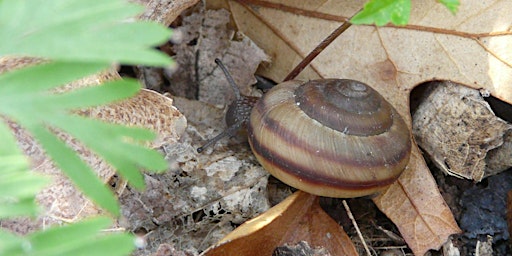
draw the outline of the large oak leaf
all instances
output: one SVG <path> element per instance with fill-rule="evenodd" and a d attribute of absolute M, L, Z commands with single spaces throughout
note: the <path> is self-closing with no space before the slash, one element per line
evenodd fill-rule
<path fill-rule="evenodd" d="M 308 79 L 334 77 L 360 80 L 372 86 L 391 102 L 404 117 L 410 126 L 409 94 L 414 87 L 426 81 L 435 80 L 451 80 L 474 88 L 487 90 L 494 96 L 512 104 L 512 35 L 508 11 L 512 9 L 512 3 L 508 1 L 483 2 L 475 1 L 465 1 L 455 16 L 434 0 L 418 6 L 413 6 L 409 25 L 403 27 L 387 26 L 383 27 L 365 26 L 353 26 L 321 53 L 299 78 Z M 234 19 L 240 30 L 257 42 L 273 59 L 272 63 L 261 70 L 262 74 L 279 81 L 321 41 L 333 30 L 362 7 L 360 1 L 287 1 L 283 2 L 249 1 L 229 2 Z M 449 235 L 460 231 L 453 217 L 441 196 L 418 148 L 414 146 L 411 161 L 403 176 L 387 191 L 374 200 L 381 210 L 395 222 L 415 254 L 421 255 L 429 249 L 439 248 Z"/>

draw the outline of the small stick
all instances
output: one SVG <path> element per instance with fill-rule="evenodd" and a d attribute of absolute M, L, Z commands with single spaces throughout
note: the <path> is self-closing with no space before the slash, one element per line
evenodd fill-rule
<path fill-rule="evenodd" d="M 284 81 L 288 81 L 293 79 L 306 67 L 311 63 L 314 58 L 315 58 L 329 45 L 340 35 L 345 31 L 352 25 L 350 22 L 350 18 L 337 28 L 310 52 L 292 71 L 285 77 Z M 356 14 L 360 12 L 359 10 Z"/>
<path fill-rule="evenodd" d="M 368 256 L 371 256 L 371 253 L 365 241 L 354 217 L 353 216 L 349 207 L 345 200 L 342 201 L 344 207 L 346 211 L 348 216 L 352 222 L 353 226 L 354 226 L 359 237 Z"/>

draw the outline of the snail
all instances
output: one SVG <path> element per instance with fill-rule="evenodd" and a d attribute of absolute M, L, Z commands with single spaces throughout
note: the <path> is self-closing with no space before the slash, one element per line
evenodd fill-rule
<path fill-rule="evenodd" d="M 379 93 L 364 83 L 347 79 L 327 79 L 306 81 L 292 80 L 279 84 L 266 93 L 261 99 L 241 95 L 237 86 L 227 70 L 217 58 L 216 62 L 225 74 L 236 95 L 235 101 L 229 105 L 226 117 L 228 129 L 209 141 L 202 147 L 198 148 L 198 152 L 213 144 L 221 138 L 232 135 L 243 126 L 247 127 L 249 144 L 257 159 L 266 170 L 281 181 L 293 187 L 315 195 L 330 197 L 345 198 L 359 197 L 378 193 L 396 181 L 405 168 L 409 160 L 411 149 L 411 134 L 405 122 L 389 102 L 384 99 Z"/>

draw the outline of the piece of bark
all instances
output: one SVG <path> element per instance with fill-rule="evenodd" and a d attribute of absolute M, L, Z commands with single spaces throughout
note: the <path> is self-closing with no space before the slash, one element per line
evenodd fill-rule
<path fill-rule="evenodd" d="M 507 169 L 503 165 L 497 170 L 486 169 L 486 157 L 488 152 L 501 146 L 504 140 L 504 136 L 508 131 L 512 131 L 512 125 L 495 116 L 489 105 L 480 94 L 478 90 L 471 89 L 451 82 L 433 82 L 429 87 L 416 111 L 413 116 L 413 133 L 417 142 L 430 157 L 437 167 L 447 174 L 476 181 L 480 181 L 485 177 Z M 495 151 L 494 155 L 500 155 Z"/>

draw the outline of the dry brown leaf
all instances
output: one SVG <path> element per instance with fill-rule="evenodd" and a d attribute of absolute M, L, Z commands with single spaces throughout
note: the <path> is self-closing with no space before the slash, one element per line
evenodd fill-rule
<path fill-rule="evenodd" d="M 275 206 L 263 214 L 253 219 L 246 222 L 220 241 L 217 245 L 210 248 L 202 254 L 206 256 L 225 255 L 271 255 L 276 247 L 285 244 L 294 245 L 301 241 L 307 241 L 312 248 L 325 248 L 332 255 L 358 255 L 350 239 L 339 225 L 321 209 L 317 197 L 301 191 L 298 191 L 279 204 Z"/>
<path fill-rule="evenodd" d="M 508 1 L 483 2 L 474 0 L 463 2 L 456 16 L 452 15 L 444 6 L 433 1 L 412 7 L 410 23 L 404 27 L 395 27 L 353 26 L 320 54 L 310 67 L 303 72 L 301 77 L 307 79 L 326 77 L 348 78 L 363 81 L 379 90 L 400 109 L 406 113 L 408 92 L 416 85 L 429 80 L 450 80 L 475 88 L 485 88 L 494 96 L 512 104 L 512 35 L 509 12 L 512 8 L 512 3 Z M 280 81 L 299 61 L 344 20 L 357 12 L 363 5 L 358 1 L 295 1 L 283 1 L 283 5 L 295 7 L 304 11 L 303 15 L 262 7 L 249 8 L 234 1 L 230 1 L 234 18 L 240 30 L 249 36 L 273 58 L 273 64 L 262 71 L 276 81 Z M 321 18 L 306 17 L 306 15 L 317 15 L 324 14 Z"/>
<path fill-rule="evenodd" d="M 430 249 L 439 249 L 451 234 L 460 233 L 461 231 L 454 219 L 450 210 L 437 189 L 437 185 L 429 172 L 413 171 L 427 168 L 422 155 L 417 146 L 412 149 L 411 160 L 407 168 L 396 183 L 391 186 L 385 191 L 373 200 L 381 211 L 385 213 L 397 226 L 402 236 L 416 255 L 423 255 Z"/>
<path fill-rule="evenodd" d="M 321 53 L 313 63 L 301 74 L 302 78 L 309 79 L 333 77 L 360 80 L 372 86 L 391 102 L 404 117 L 410 126 L 409 94 L 414 87 L 426 81 L 435 80 L 450 80 L 478 89 L 484 88 L 494 96 L 512 104 L 512 32 L 510 28 L 509 12 L 512 8 L 512 1 L 483 2 L 474 0 L 464 1 L 455 17 L 442 5 L 432 1 L 413 7 L 409 25 L 402 27 L 353 26 Z M 263 1 L 243 1 L 248 2 L 258 2 L 261 6 L 251 8 L 247 5 L 230 1 L 233 17 L 240 30 L 250 37 L 273 58 L 272 65 L 261 70 L 264 75 L 279 81 L 322 40 L 343 21 L 358 11 L 363 6 L 359 1 L 283 1 L 283 5 L 290 7 L 285 11 L 265 7 L 261 5 Z M 398 182 L 375 200 L 380 209 L 398 225 L 402 234 L 417 255 L 423 255 L 428 249 L 438 249 L 449 235 L 460 231 L 450 211 L 443 200 L 418 148 L 415 145 L 409 166 Z M 285 9 L 281 4 L 280 9 Z"/>

